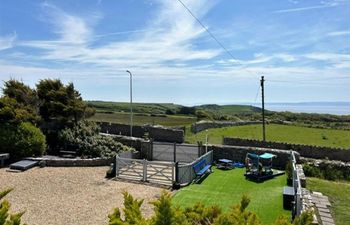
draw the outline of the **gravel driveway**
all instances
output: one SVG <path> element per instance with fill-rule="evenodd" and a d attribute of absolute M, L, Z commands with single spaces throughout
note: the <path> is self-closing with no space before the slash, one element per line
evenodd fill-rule
<path fill-rule="evenodd" d="M 152 212 L 152 207 L 147 203 L 155 198 L 161 193 L 162 189 L 138 184 L 109 180 L 104 178 L 107 167 L 72 167 L 68 168 L 56 167 L 47 167 L 43 168 L 36 168 L 20 173 L 6 172 L 6 169 L 0 169 L 0 191 L 10 186 L 16 189 L 5 197 L 11 202 L 11 212 L 26 210 L 22 221 L 30 225 L 50 225 L 108 224 L 108 214 L 116 207 L 121 207 L 123 202 L 122 192 L 127 191 L 137 198 L 145 199 L 142 209 L 145 216 L 150 216 Z"/>

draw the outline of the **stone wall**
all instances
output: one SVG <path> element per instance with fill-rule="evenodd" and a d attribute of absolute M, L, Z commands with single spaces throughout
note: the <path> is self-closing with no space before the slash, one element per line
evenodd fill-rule
<path fill-rule="evenodd" d="M 155 141 L 170 142 L 175 143 L 183 143 L 184 141 L 184 132 L 183 130 L 167 128 L 155 126 L 147 126 L 147 129 L 149 134 L 149 138 L 151 138 Z"/>
<path fill-rule="evenodd" d="M 254 140 L 235 138 L 224 137 L 223 144 L 233 146 L 246 146 L 261 147 L 277 149 L 293 150 L 299 153 L 302 157 L 320 159 L 325 159 L 327 158 L 331 160 L 338 160 L 346 162 L 350 162 L 350 149 L 346 149 L 326 147 L 307 145 L 294 144 L 278 142 L 272 142 L 268 141 L 266 142 L 258 140 Z"/>
<path fill-rule="evenodd" d="M 289 160 L 290 155 L 290 151 L 264 148 L 250 147 L 229 146 L 217 145 L 208 145 L 208 151 L 212 150 L 213 151 L 213 155 L 214 161 L 219 159 L 222 158 L 226 158 L 235 161 L 244 162 L 247 153 L 252 153 L 259 154 L 259 155 L 267 152 L 273 154 L 274 154 L 278 157 L 273 159 L 273 163 L 274 167 L 281 169 L 285 169 L 286 164 Z M 299 154 L 296 154 L 296 159 L 299 160 Z M 202 146 L 203 149 L 206 146 Z"/>
<path fill-rule="evenodd" d="M 176 129 L 168 128 L 161 126 L 133 126 L 133 137 L 136 137 L 141 138 L 147 135 L 155 141 L 173 142 L 182 143 L 184 140 L 184 130 L 180 129 Z M 99 124 L 101 128 L 101 132 L 103 133 L 119 135 L 124 136 L 130 136 L 130 125 L 112 123 L 102 122 L 101 122 L 97 124 Z"/>
<path fill-rule="evenodd" d="M 301 163 L 306 164 L 315 168 L 318 168 L 321 173 L 325 176 L 325 179 L 329 179 L 328 176 L 331 175 L 337 175 L 333 177 L 336 179 L 342 179 L 350 181 L 350 162 L 345 162 L 333 160 L 315 159 L 301 157 Z"/>
<path fill-rule="evenodd" d="M 108 166 L 113 162 L 113 158 L 93 158 L 89 159 L 73 158 L 47 158 L 43 157 L 41 158 L 30 158 L 30 157 L 26 159 L 38 160 L 42 162 L 40 163 L 44 166 L 57 167 L 85 167 L 104 166 Z"/>
<path fill-rule="evenodd" d="M 222 121 L 200 121 L 195 123 L 191 125 L 191 130 L 193 133 L 197 133 L 204 130 L 212 128 L 218 128 L 234 126 L 248 125 L 257 124 L 261 124 L 261 122 L 257 121 L 250 121 L 240 122 Z"/>
<path fill-rule="evenodd" d="M 119 135 L 130 136 L 130 125 L 102 122 L 97 123 L 100 125 L 102 134 L 103 133 L 114 134 Z M 134 125 L 132 129 L 133 135 L 133 137 L 142 137 L 144 136 L 146 131 L 144 127 L 140 126 Z"/>

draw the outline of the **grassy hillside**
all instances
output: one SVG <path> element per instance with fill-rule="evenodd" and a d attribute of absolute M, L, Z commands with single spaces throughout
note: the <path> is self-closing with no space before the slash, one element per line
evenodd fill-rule
<path fill-rule="evenodd" d="M 350 131 L 325 129 L 311 128 L 295 126 L 283 125 L 270 124 L 266 126 L 266 136 L 267 140 L 272 141 L 287 142 L 292 143 L 314 145 L 334 147 L 350 148 Z M 262 139 L 262 130 L 261 125 L 249 125 L 245 126 L 242 126 L 213 129 L 208 129 L 209 143 L 216 144 L 222 144 L 223 137 L 237 137 L 251 139 Z M 190 143 L 195 143 L 199 140 L 204 141 L 205 139 L 206 131 L 195 134 L 186 131 L 186 141 Z"/>
<path fill-rule="evenodd" d="M 166 115 L 162 116 L 154 116 L 146 115 L 134 114 L 133 118 L 133 122 L 135 125 L 154 124 L 155 124 L 172 127 L 175 126 L 183 126 L 191 124 L 195 122 L 196 118 L 195 117 L 187 116 Z M 92 117 L 88 119 L 93 121 L 100 122 L 107 122 L 116 123 L 129 124 L 130 120 L 130 114 L 128 113 L 97 113 Z"/>
<path fill-rule="evenodd" d="M 223 114 L 230 115 L 249 114 L 261 112 L 261 109 L 257 107 L 246 105 L 221 105 L 223 106 L 212 104 L 214 105 L 205 105 L 197 106 L 197 108 L 206 110 L 207 111 L 214 113 L 218 113 Z"/>
<path fill-rule="evenodd" d="M 307 188 L 313 191 L 318 191 L 328 196 L 332 205 L 331 210 L 333 216 L 337 225 L 346 225 L 350 224 L 350 197 L 349 193 L 350 187 L 350 182 L 339 182 L 329 181 L 321 179 L 315 178 L 308 178 L 307 183 Z"/>
<path fill-rule="evenodd" d="M 165 114 L 167 109 L 172 110 L 177 110 L 182 106 L 176 104 L 168 103 L 133 103 L 133 112 L 137 113 L 156 114 Z M 130 110 L 130 103 L 126 102 L 115 102 L 95 101 L 87 101 L 87 105 L 94 107 L 97 111 L 98 112 L 129 112 Z"/>
<path fill-rule="evenodd" d="M 260 112 L 260 108 L 244 105 L 224 105 L 222 106 L 214 104 L 209 105 L 193 106 L 194 109 L 202 109 L 214 113 L 218 113 L 230 115 L 245 114 L 249 114 L 257 112 Z M 166 111 L 169 110 L 174 112 L 178 112 L 181 108 L 186 106 L 170 103 L 133 103 L 133 111 L 138 113 L 159 114 L 166 114 Z M 88 105 L 93 107 L 99 112 L 130 112 L 130 103 L 126 102 L 116 102 L 94 101 L 87 101 Z"/>

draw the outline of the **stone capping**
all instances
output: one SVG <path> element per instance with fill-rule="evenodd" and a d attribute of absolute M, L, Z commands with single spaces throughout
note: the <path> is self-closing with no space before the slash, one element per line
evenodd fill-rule
<path fill-rule="evenodd" d="M 42 161 L 40 162 L 44 165 L 42 166 L 55 167 L 86 167 L 105 166 L 109 166 L 113 162 L 113 158 L 89 158 L 85 159 L 79 158 L 62 158 L 54 157 L 50 158 L 46 157 L 29 157 L 25 159 L 31 160 Z"/>
<path fill-rule="evenodd" d="M 298 152 L 302 157 L 318 159 L 323 159 L 327 158 L 330 160 L 337 160 L 346 162 L 350 162 L 350 149 L 337 148 L 317 146 L 309 145 L 297 144 L 278 142 L 267 141 L 265 142 L 260 140 L 246 139 L 239 138 L 235 137 L 224 137 L 223 142 L 224 145 L 245 146 L 263 147 L 288 150 L 292 150 Z"/>

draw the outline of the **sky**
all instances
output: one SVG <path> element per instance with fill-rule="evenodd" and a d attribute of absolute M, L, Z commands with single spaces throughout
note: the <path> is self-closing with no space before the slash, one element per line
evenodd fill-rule
<path fill-rule="evenodd" d="M 350 101 L 350 0 L 181 0 L 200 21 L 204 27 L 189 13 L 179 0 L 67 0 L 53 1 L 31 0 L 0 0 L 0 80 L 5 81 L 12 78 L 20 80 L 33 87 L 39 80 L 47 78 L 57 78 L 66 83 L 72 82 L 86 100 L 129 101 L 129 75 L 127 69 L 133 74 L 133 102 L 170 102 L 188 105 L 212 103 L 220 104 L 239 103 L 260 103 L 260 77 L 265 76 L 265 102 Z M 223 45 L 218 44 L 206 29 Z"/>

